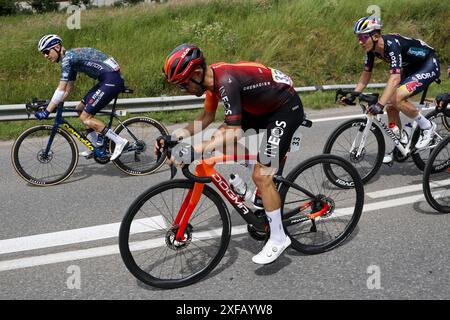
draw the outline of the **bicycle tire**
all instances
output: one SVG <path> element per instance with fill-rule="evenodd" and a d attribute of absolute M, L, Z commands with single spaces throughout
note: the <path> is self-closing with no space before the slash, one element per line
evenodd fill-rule
<path fill-rule="evenodd" d="M 15 141 L 12 147 L 11 154 L 12 163 L 15 170 L 19 176 L 32 185 L 41 186 L 49 186 L 58 184 L 69 178 L 73 173 L 78 163 L 78 148 L 73 138 L 65 131 L 58 127 L 52 146 L 51 153 L 51 160 L 44 159 L 40 159 L 40 154 L 46 146 L 53 127 L 49 125 L 40 125 L 25 130 Z M 37 166 L 39 172 L 50 174 L 50 170 L 56 163 L 52 163 L 55 159 L 54 154 L 60 140 L 64 145 L 67 141 L 71 155 L 62 161 L 58 161 L 58 166 L 63 168 L 62 173 L 52 178 L 49 176 L 39 176 L 31 171 L 31 168 L 26 168 L 25 163 L 25 156 L 23 156 L 21 150 L 32 151 L 32 159 L 36 158 L 38 164 L 34 164 L 33 168 Z M 33 139 L 33 143 L 25 148 L 24 144 L 27 138 Z M 42 137 L 41 142 L 36 140 Z M 37 136 L 34 138 L 29 136 Z M 67 164 L 67 168 L 63 167 Z"/>
<path fill-rule="evenodd" d="M 437 127 L 436 132 L 438 132 L 443 138 L 450 134 L 450 126 L 447 130 L 448 120 L 444 113 L 439 110 L 435 109 L 424 116 L 431 121 L 437 122 Z M 424 169 L 427 164 L 433 150 L 434 149 L 427 149 L 425 150 L 416 152 L 411 155 L 413 160 L 415 164 L 419 170 L 424 171 Z M 421 128 L 417 127 L 412 136 L 412 141 L 411 145 L 414 146 L 418 140 L 420 135 L 420 129 Z M 431 172 L 432 173 L 436 172 L 433 168 Z"/>
<path fill-rule="evenodd" d="M 224 255 L 227 249 L 231 235 L 231 225 L 229 212 L 224 202 L 217 192 L 205 184 L 203 191 L 203 195 L 212 202 L 214 208 L 213 215 L 221 218 L 218 223 L 220 227 L 212 230 L 216 233 L 222 231 L 220 237 L 212 237 L 209 241 L 219 240 L 218 248 L 211 260 L 206 263 L 200 270 L 181 278 L 173 279 L 160 278 L 162 273 L 162 267 L 160 277 L 149 273 L 153 271 L 153 269 L 148 272 L 138 265 L 130 249 L 130 231 L 132 222 L 137 214 L 146 203 L 152 203 L 151 199 L 159 195 L 165 203 L 163 192 L 168 190 L 172 190 L 172 197 L 180 194 L 174 192 L 175 189 L 182 189 L 189 190 L 193 188 L 194 183 L 188 180 L 171 180 L 150 188 L 140 195 L 130 206 L 121 224 L 119 234 L 119 246 L 122 259 L 128 269 L 137 279 L 150 286 L 167 289 L 177 288 L 190 285 L 201 280 L 211 272 L 217 265 Z M 162 247 L 166 246 L 166 253 L 168 250 L 177 251 L 170 248 L 170 244 L 167 238 L 172 229 L 160 226 L 159 229 L 166 233 L 166 240 Z M 181 251 L 186 249 L 195 242 L 200 244 L 200 240 L 195 240 L 186 245 Z M 163 218 L 169 227 L 173 225 L 171 220 L 164 216 Z M 197 218 L 194 213 L 191 217 L 190 222 Z M 205 233 L 201 232 L 199 237 L 205 237 Z M 196 227 L 192 227 L 193 235 Z M 137 243 L 131 243 L 135 247 Z M 153 258 L 157 254 L 152 254 Z M 167 257 L 163 257 L 165 262 Z M 192 265 L 196 263 L 190 261 Z M 186 250 L 184 254 L 187 255 Z"/>
<path fill-rule="evenodd" d="M 357 171 L 351 163 L 340 157 L 328 154 L 323 154 L 309 159 L 295 167 L 288 175 L 286 179 L 297 184 L 306 189 L 317 197 L 324 197 L 334 206 L 333 211 L 329 215 L 324 218 L 320 217 L 316 219 L 312 219 L 297 226 L 287 227 L 285 222 L 285 232 L 290 236 L 292 243 L 291 245 L 293 249 L 306 254 L 316 254 L 325 252 L 334 249 L 348 239 L 354 230 L 361 216 L 364 204 L 364 185 Z M 325 192 L 326 181 L 318 182 L 317 177 L 310 177 L 309 169 L 313 172 L 316 167 L 318 171 L 325 170 L 324 166 L 338 166 L 345 170 L 354 183 L 353 188 L 340 188 L 330 181 L 328 181 L 332 187 L 329 192 Z M 300 199 L 302 196 L 296 188 L 294 193 L 287 198 L 289 192 L 292 188 L 284 182 L 280 189 L 280 195 L 282 203 L 282 211 L 284 218 L 288 211 L 287 207 L 291 205 L 298 207 L 298 203 L 302 201 L 309 201 L 313 199 L 308 197 Z M 345 226 L 333 236 L 330 231 L 341 223 Z M 323 236 L 324 241 L 321 243 L 310 243 L 319 238 L 319 234 Z M 354 203 L 347 196 L 354 193 Z M 321 173 L 320 177 L 330 179 L 322 173 Z M 309 232 L 303 232 L 309 228 Z M 302 179 L 298 178 L 303 174 Z M 297 233 L 299 228 L 301 232 Z M 316 229 L 314 232 L 313 225 Z M 344 198 L 340 197 L 344 194 Z M 324 234 L 328 231 L 328 235 Z"/>
<path fill-rule="evenodd" d="M 444 149 L 448 149 L 450 145 L 450 136 L 447 136 L 433 151 L 430 156 L 429 160 L 425 168 L 423 175 L 423 189 L 425 197 L 430 206 L 436 210 L 443 213 L 450 213 L 450 204 L 448 205 L 441 204 L 435 197 L 431 189 L 431 176 L 438 173 L 434 164 L 435 160 L 441 152 L 445 152 Z M 450 179 L 450 169 L 447 164 L 444 168 L 449 174 L 447 175 Z M 447 150 L 448 161 L 450 161 L 450 156 Z M 450 192 L 448 191 L 450 196 Z M 444 157 L 445 160 L 445 154 Z"/>
<path fill-rule="evenodd" d="M 379 170 L 382 164 L 385 150 L 385 143 L 383 134 L 379 128 L 374 124 L 372 124 L 371 133 L 375 136 L 375 140 L 377 144 L 377 152 L 374 158 L 373 164 L 369 163 L 368 170 L 362 167 L 362 165 L 358 166 L 364 159 L 366 155 L 363 156 L 362 159 L 357 159 L 347 150 L 350 150 L 353 142 L 356 137 L 352 137 L 350 131 L 350 139 L 346 139 L 349 144 L 341 154 L 336 154 L 354 165 L 361 177 L 364 184 L 370 181 Z M 327 140 L 323 152 L 325 154 L 334 154 L 338 152 L 333 150 L 334 145 L 337 144 L 338 138 L 344 135 L 346 131 L 359 126 L 365 127 L 366 123 L 366 119 L 359 118 L 361 119 L 355 119 L 349 120 L 343 123 L 335 130 L 332 133 Z M 344 187 L 346 182 L 344 180 L 341 184 L 337 181 L 343 180 L 330 170 L 325 171 L 330 181 L 336 181 L 337 186 Z"/>
<path fill-rule="evenodd" d="M 450 117 L 444 114 L 444 117 L 442 118 L 444 127 L 446 128 L 450 135 Z"/>
<path fill-rule="evenodd" d="M 124 121 L 115 128 L 114 132 L 119 135 L 122 133 L 122 137 L 126 131 L 125 127 L 132 131 L 134 135 L 138 135 L 137 137 L 143 149 L 143 152 L 131 152 L 129 153 L 123 152 L 121 156 L 113 161 L 114 165 L 127 174 L 137 176 L 148 175 L 158 170 L 165 162 L 167 156 L 163 155 L 159 160 L 156 160 L 152 150 L 157 137 L 169 134 L 168 130 L 159 122 L 151 118 L 145 117 L 134 117 Z M 128 132 L 126 138 L 132 143 L 137 143 Z M 110 147 L 111 153 L 113 152 L 114 144 L 111 140 Z M 136 130 L 132 130 L 131 126 L 136 126 Z"/>

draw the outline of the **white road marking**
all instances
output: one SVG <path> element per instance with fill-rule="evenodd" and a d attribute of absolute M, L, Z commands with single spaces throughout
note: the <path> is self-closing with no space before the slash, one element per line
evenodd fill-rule
<path fill-rule="evenodd" d="M 423 184 L 418 184 L 414 185 L 395 188 L 366 193 L 367 196 L 374 199 L 379 198 L 387 197 L 391 196 L 395 196 L 400 194 L 409 193 L 417 191 L 422 191 L 423 186 L 421 185 Z M 450 179 L 445 180 L 433 182 L 429 185 L 433 188 L 437 188 L 446 186 L 450 187 Z"/>
<path fill-rule="evenodd" d="M 0 262 L 0 272 L 39 266 L 78 260 L 119 254 L 120 253 L 118 245 L 109 245 L 111 246 L 106 246 L 74 251 L 64 252 L 33 257 L 29 257 Z M 165 238 L 158 238 L 158 239 L 136 242 L 130 244 L 130 251 L 139 251 L 165 246 Z M 217 237 L 221 234 L 219 229 L 202 232 L 195 235 L 195 239 L 193 241 L 205 240 Z M 247 226 L 239 226 L 232 228 L 232 235 L 237 235 L 247 233 Z"/>
<path fill-rule="evenodd" d="M 120 223 L 112 223 L 114 224 L 109 224 L 57 232 L 10 239 L 0 241 L 0 254 L 19 252 L 66 245 L 80 243 L 117 237 L 120 229 Z M 140 219 L 133 221 L 131 228 L 131 233 L 140 233 L 160 229 L 166 229 L 166 224 L 164 219 L 161 215 L 156 217 Z"/>

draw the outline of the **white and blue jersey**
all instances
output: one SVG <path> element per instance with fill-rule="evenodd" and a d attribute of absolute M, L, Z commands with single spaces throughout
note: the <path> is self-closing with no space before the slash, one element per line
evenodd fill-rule
<path fill-rule="evenodd" d="M 112 101 L 125 88 L 124 80 L 120 72 L 120 66 L 113 58 L 108 56 L 102 52 L 93 48 L 78 48 L 65 51 L 62 61 L 61 70 L 61 81 L 75 81 L 78 73 L 79 72 L 83 73 L 90 77 L 99 81 L 95 86 L 91 88 L 87 94 L 83 97 L 82 101 L 85 106 L 84 111 L 90 114 L 94 115 Z"/>
<path fill-rule="evenodd" d="M 74 48 L 66 51 L 61 63 L 61 81 L 72 81 L 76 80 L 78 71 L 83 73 L 94 79 L 102 81 L 102 75 L 106 73 L 116 72 L 120 72 L 120 66 L 113 58 L 108 56 L 102 52 L 93 48 Z"/>

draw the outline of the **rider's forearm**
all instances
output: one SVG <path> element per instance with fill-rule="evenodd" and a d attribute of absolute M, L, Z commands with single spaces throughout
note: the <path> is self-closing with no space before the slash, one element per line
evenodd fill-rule
<path fill-rule="evenodd" d="M 398 74 L 394 74 L 389 77 L 386 87 L 380 99 L 379 98 L 379 103 L 383 105 L 384 107 L 388 102 L 393 100 L 391 99 L 395 93 L 401 81 L 401 76 Z"/>
<path fill-rule="evenodd" d="M 214 115 L 213 114 L 209 114 L 205 112 L 203 112 L 192 122 L 188 123 L 185 127 L 175 130 L 172 134 L 178 138 L 186 138 L 200 132 L 207 127 L 212 123 L 214 119 Z M 201 126 L 198 124 L 201 123 Z"/>
<path fill-rule="evenodd" d="M 68 81 L 70 82 L 67 82 L 67 86 L 66 86 L 64 95 L 62 101 L 66 101 L 67 97 L 71 94 L 74 88 L 74 83 L 76 82 L 72 81 Z"/>
<path fill-rule="evenodd" d="M 235 142 L 241 139 L 242 131 L 240 126 L 235 126 L 231 127 L 221 128 L 215 132 L 212 136 L 211 140 L 207 140 L 202 142 L 202 144 L 196 145 L 194 147 L 195 150 L 200 153 L 200 152 L 204 153 L 211 152 L 215 150 L 222 150 L 223 153 L 225 153 L 227 146 L 234 146 Z"/>
<path fill-rule="evenodd" d="M 373 73 L 367 71 L 363 71 L 360 77 L 357 85 L 354 91 L 358 92 L 362 92 L 366 87 L 368 84 L 371 78 L 371 74 Z"/>
<path fill-rule="evenodd" d="M 50 102 L 46 109 L 50 112 L 50 113 L 54 111 L 60 102 L 64 101 L 68 94 L 67 94 L 66 90 L 68 86 L 66 81 L 60 81 L 60 82 L 57 88 L 54 93 Z"/>

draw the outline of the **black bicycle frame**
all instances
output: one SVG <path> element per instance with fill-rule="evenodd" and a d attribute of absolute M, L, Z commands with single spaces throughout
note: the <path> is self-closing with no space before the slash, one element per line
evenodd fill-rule
<path fill-rule="evenodd" d="M 217 188 L 228 200 L 233 207 L 245 221 L 259 231 L 264 232 L 267 220 L 257 217 L 254 211 L 246 206 L 232 190 L 226 180 L 218 173 L 213 176 L 212 181 Z M 283 214 L 283 223 L 284 227 L 310 220 L 307 216 L 290 219 L 291 218 L 302 211 L 302 207 L 299 207 Z M 315 195 L 298 185 L 280 176 L 276 175 L 274 177 L 274 182 L 279 186 L 285 184 L 295 189 L 304 193 L 310 199 L 315 197 Z"/>

